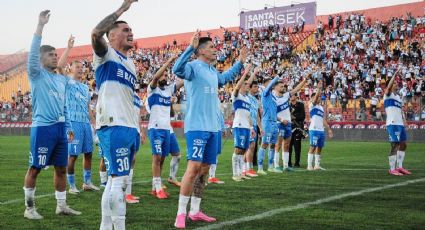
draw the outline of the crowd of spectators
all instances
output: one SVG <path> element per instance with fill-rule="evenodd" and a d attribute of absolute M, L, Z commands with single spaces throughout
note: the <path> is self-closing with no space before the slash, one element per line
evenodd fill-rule
<path fill-rule="evenodd" d="M 278 74 L 284 76 L 288 89 L 292 89 L 306 74 L 312 74 L 312 78 L 299 95 L 300 99 L 307 101 L 318 86 L 319 79 L 324 81 L 325 92 L 322 97 L 326 102 L 329 119 L 335 121 L 348 120 L 344 114 L 355 113 L 356 120 L 382 120 L 385 115 L 382 103 L 386 81 L 400 68 L 397 80 L 404 101 L 408 120 L 425 120 L 425 41 L 424 37 L 425 17 L 415 18 L 408 14 L 397 18 L 392 18 L 387 21 L 371 20 L 361 14 L 342 15 L 329 16 L 327 25 L 320 21 L 314 33 L 314 41 L 302 51 L 293 52 L 295 48 L 289 37 L 293 33 L 303 33 L 304 28 L 303 24 L 288 28 L 273 26 L 260 30 L 247 30 L 231 31 L 223 28 L 223 37 L 211 37 L 217 49 L 217 69 L 223 70 L 233 63 L 240 47 L 245 46 L 251 51 L 247 59 L 253 66 L 262 68 L 257 80 L 261 83 L 264 78 Z M 133 49 L 130 55 L 134 59 L 138 73 L 138 81 L 136 86 L 142 99 L 146 99 L 146 88 L 155 73 L 172 54 L 180 54 L 188 44 L 179 44 L 174 40 L 160 48 L 152 49 Z M 30 93 L 17 92 L 12 102 L 0 102 L 0 121 L 18 121 L 30 118 Z M 92 97 L 96 99 L 96 86 L 92 63 L 87 59 L 82 60 L 84 68 L 84 83 L 89 85 Z M 232 84 L 218 90 L 220 102 L 228 103 L 231 99 Z M 176 96 L 176 104 L 184 104 L 185 99 L 184 88 Z M 174 74 L 169 74 L 171 83 L 176 80 Z M 175 115 L 181 118 L 183 114 L 179 111 Z M 149 117 L 145 112 L 144 117 Z"/>

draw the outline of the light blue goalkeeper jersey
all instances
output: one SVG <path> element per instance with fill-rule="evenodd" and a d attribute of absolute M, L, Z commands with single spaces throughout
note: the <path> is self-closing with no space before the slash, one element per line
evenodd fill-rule
<path fill-rule="evenodd" d="M 184 79 L 184 85 L 187 96 L 187 112 L 184 124 L 185 128 L 185 132 L 194 131 L 200 131 L 217 132 L 222 128 L 217 118 L 217 114 L 219 114 L 218 97 L 218 85 L 223 84 L 234 79 L 240 72 L 243 66 L 238 60 L 229 70 L 221 74 L 211 65 L 199 60 L 188 62 L 195 49 L 190 45 L 177 60 L 173 67 L 173 72 L 180 78 Z"/>
<path fill-rule="evenodd" d="M 66 97 L 65 95 L 68 78 L 62 75 L 50 72 L 42 67 L 40 61 L 40 54 L 41 36 L 34 35 L 30 50 L 28 62 L 28 76 L 30 83 L 32 98 L 32 105 L 33 109 L 32 118 L 32 127 L 43 126 L 47 126 L 55 124 L 59 122 L 66 122 L 67 127 L 70 128 L 69 119 L 65 105 Z"/>

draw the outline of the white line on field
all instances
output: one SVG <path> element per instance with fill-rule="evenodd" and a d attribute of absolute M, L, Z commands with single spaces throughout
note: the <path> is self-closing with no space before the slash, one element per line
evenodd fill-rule
<path fill-rule="evenodd" d="M 221 229 L 221 228 L 250 221 L 257 220 L 269 217 L 286 212 L 294 211 L 295 210 L 307 208 L 311 206 L 330 202 L 343 199 L 349 197 L 359 196 L 365 194 L 383 190 L 393 188 L 404 186 L 411 184 L 425 182 L 425 178 L 418 179 L 410 180 L 403 182 L 377 187 L 346 193 L 325 198 L 314 201 L 303 203 L 297 205 L 291 206 L 275 209 L 255 215 L 240 218 L 215 224 L 212 224 L 204 227 L 196 228 L 198 230 L 202 230 Z"/>
<path fill-rule="evenodd" d="M 387 169 L 372 168 L 370 169 L 354 168 L 352 169 L 328 169 L 325 171 L 384 171 Z M 1 202 L 0 201 L 0 206 L 5 205 L 12 204 L 16 203 L 23 202 L 23 199 L 12 199 L 14 200 L 9 200 Z M 53 196 L 56 194 L 52 193 L 47 193 L 49 194 L 36 195 L 35 198 L 38 199 Z M 151 180 L 141 180 L 143 181 L 138 181 L 132 183 L 134 184 L 142 184 L 151 182 Z M 296 172 L 304 172 L 315 173 L 313 172 L 307 171 L 306 169 L 296 169 Z M 225 173 L 221 174 L 215 174 L 218 176 L 222 176 L 231 175 L 231 173 Z M 410 169 L 413 171 L 424 171 L 425 169 Z M 280 174 L 275 174 L 278 175 Z"/>

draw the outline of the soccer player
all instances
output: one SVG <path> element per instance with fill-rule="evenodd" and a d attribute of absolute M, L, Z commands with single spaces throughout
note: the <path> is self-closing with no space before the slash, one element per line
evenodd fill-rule
<path fill-rule="evenodd" d="M 81 213 L 68 207 L 66 203 L 66 170 L 68 154 L 67 149 L 68 142 L 72 141 L 74 135 L 71 129 L 65 103 L 65 88 L 68 81 L 67 77 L 56 73 L 57 63 L 58 63 L 56 50 L 53 46 L 45 45 L 41 46 L 42 33 L 44 26 L 48 23 L 50 16 L 50 10 L 44 10 L 39 15 L 38 24 L 32 42 L 29 54 L 28 65 L 28 75 L 31 87 L 32 102 L 33 108 L 30 144 L 29 168 L 26 174 L 24 184 L 25 204 L 26 208 L 24 213 L 24 217 L 30 219 L 42 219 L 43 217 L 36 211 L 35 204 L 35 199 L 36 181 L 41 169 L 53 164 L 55 171 L 54 175 L 55 195 L 57 201 L 56 214 L 71 215 L 80 215 Z"/>
<path fill-rule="evenodd" d="M 291 115 L 290 110 L 290 106 L 289 102 L 291 95 L 295 95 L 298 91 L 302 89 L 310 76 L 309 74 L 308 77 L 306 77 L 294 88 L 290 91 L 285 92 L 284 82 L 278 82 L 273 92 L 276 99 L 277 109 L 277 116 L 279 132 L 278 135 L 278 139 L 275 151 L 275 171 L 282 172 L 279 166 L 279 153 L 282 145 L 283 152 L 282 150 L 283 170 L 290 172 L 294 170 L 288 166 L 289 158 L 289 146 L 291 141 L 292 133 Z"/>
<path fill-rule="evenodd" d="M 81 62 L 77 61 L 72 61 L 70 67 L 70 79 L 66 87 L 66 105 L 71 124 L 71 127 L 74 132 L 74 140 L 68 144 L 68 159 L 67 176 L 69 187 L 69 194 L 78 194 L 80 193 L 75 184 L 75 177 L 74 173 L 76 160 L 80 154 L 84 154 L 84 159 L 83 163 L 84 167 L 83 174 L 83 180 L 84 182 L 82 186 L 83 190 L 88 190 L 97 191 L 100 189 L 91 183 L 91 167 L 93 147 L 93 139 L 90 121 L 89 105 L 91 97 L 88 86 L 85 84 L 81 83 L 83 72 L 83 67 Z M 71 36 L 68 42 L 68 46 L 59 60 L 58 67 L 60 69 L 64 67 L 70 51 L 73 47 L 75 37 Z"/>
<path fill-rule="evenodd" d="M 389 174 L 397 176 L 409 175 L 412 173 L 404 168 L 403 167 L 403 163 L 407 146 L 406 142 L 407 138 L 406 131 L 407 123 L 406 123 L 402 109 L 403 105 L 403 101 L 397 93 L 398 87 L 397 83 L 394 83 L 398 70 L 396 72 L 388 83 L 385 92 L 384 99 L 384 103 L 385 111 L 387 115 L 386 119 L 386 123 L 387 131 L 389 135 L 389 141 L 391 145 L 391 149 L 389 155 L 389 163 L 390 167 Z"/>
<path fill-rule="evenodd" d="M 205 37 L 199 38 L 201 32 L 197 31 L 192 38 L 189 46 L 174 64 L 173 71 L 178 77 L 184 79 L 185 90 L 187 94 L 187 113 L 184 121 L 187 146 L 187 157 L 188 161 L 187 168 L 182 180 L 181 184 L 177 216 L 175 223 L 175 227 L 180 228 L 185 228 L 187 205 L 191 198 L 191 209 L 188 217 L 193 221 L 213 222 L 217 219 L 208 216 L 200 210 L 200 205 L 210 164 L 216 161 L 218 134 L 220 127 L 217 117 L 218 111 L 218 85 L 229 81 L 235 78 L 240 72 L 247 55 L 246 48 L 241 49 L 239 59 L 229 70 L 221 74 L 211 65 L 216 61 L 217 51 L 210 37 Z M 196 60 L 189 62 L 189 60 L 194 52 L 197 58 Z"/>
<path fill-rule="evenodd" d="M 308 154 L 308 165 L 307 170 L 326 170 L 320 166 L 321 158 L 321 153 L 325 143 L 325 133 L 324 129 L 326 128 L 328 132 L 329 138 L 333 138 L 333 133 L 324 117 L 324 110 L 321 104 L 321 99 L 323 84 L 324 83 L 320 80 L 317 85 L 317 92 L 312 95 L 309 112 L 310 112 L 310 123 L 309 128 L 310 146 Z M 313 160 L 315 164 L 313 169 Z"/>
<path fill-rule="evenodd" d="M 123 13 L 127 11 L 136 0 L 125 0 L 119 9 L 114 12 L 101 21 L 93 30 L 91 36 L 94 53 L 93 64 L 95 70 L 96 84 L 98 92 L 98 101 L 96 107 L 96 127 L 102 152 L 109 177 L 108 181 L 102 196 L 102 221 L 99 229 L 112 229 L 112 225 L 115 229 L 125 229 L 125 223 L 126 207 L 124 191 L 130 170 L 132 161 L 137 147 L 135 140 L 140 137 L 138 131 L 139 123 L 138 114 L 135 113 L 134 104 L 138 102 L 135 97 L 136 69 L 132 59 L 127 56 L 128 51 L 133 48 L 133 34 L 131 29 L 125 21 L 116 21 Z M 105 33 L 109 41 L 109 45 L 104 38 Z"/>
<path fill-rule="evenodd" d="M 258 160 L 258 169 L 257 173 L 260 175 L 264 175 L 268 174 L 263 170 L 263 161 L 265 157 L 265 153 L 266 149 L 270 146 L 268 157 L 268 171 L 274 172 L 274 151 L 278 133 L 277 120 L 277 109 L 276 102 L 272 93 L 272 87 L 276 84 L 280 77 L 275 76 L 272 81 L 270 78 L 265 80 L 265 88 L 261 95 L 261 100 L 263 109 L 262 114 L 262 127 L 264 134 L 262 137 L 262 142 L 257 156 Z"/>
<path fill-rule="evenodd" d="M 248 65 L 245 70 L 243 74 L 237 83 L 232 93 L 232 97 L 234 114 L 234 118 L 232 126 L 233 130 L 234 140 L 234 152 L 232 156 L 232 167 L 233 175 L 232 179 L 237 182 L 243 181 L 243 179 L 251 179 L 241 173 L 245 171 L 246 167 L 244 160 L 244 156 L 246 152 L 249 147 L 249 141 L 252 136 L 254 136 L 254 130 L 253 123 L 251 119 L 250 108 L 251 110 L 250 100 L 248 96 L 249 89 L 252 82 L 255 76 L 254 74 L 251 74 L 250 79 L 245 79 L 251 69 L 251 65 Z"/>
<path fill-rule="evenodd" d="M 170 153 L 171 130 L 172 130 L 170 117 L 171 109 L 171 99 L 173 95 L 183 84 L 173 84 L 167 85 L 167 74 L 165 73 L 167 69 L 176 58 L 175 56 L 172 56 L 156 73 L 149 85 L 147 90 L 148 96 L 147 102 L 148 104 L 148 110 L 150 114 L 148 126 L 148 133 L 151 145 L 152 153 L 152 177 L 153 175 L 152 184 L 152 195 L 156 196 L 159 199 L 165 199 L 169 197 L 162 187 L 161 172 L 162 166 L 166 156 Z"/>
<path fill-rule="evenodd" d="M 263 131 L 262 132 L 262 127 L 259 127 L 258 124 L 261 124 L 260 109 L 260 105 L 259 101 L 256 97 L 257 93 L 258 95 L 259 89 L 258 82 L 255 81 L 251 83 L 250 90 L 248 96 L 250 100 L 251 108 L 250 106 L 250 111 L 251 119 L 253 123 L 254 131 L 254 136 L 250 138 L 250 144 L 245 156 L 246 162 L 246 166 L 247 170 L 246 175 L 252 177 L 256 177 L 259 175 L 254 171 L 253 167 L 253 163 L 254 151 L 255 151 L 258 137 L 262 135 Z M 254 72 L 255 77 L 259 71 L 259 69 L 258 68 Z"/>

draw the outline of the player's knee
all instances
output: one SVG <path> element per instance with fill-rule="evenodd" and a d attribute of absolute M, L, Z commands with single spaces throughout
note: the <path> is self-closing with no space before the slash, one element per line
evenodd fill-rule
<path fill-rule="evenodd" d="M 200 173 L 202 175 L 207 175 L 209 173 L 210 165 L 206 164 L 202 164 L 201 166 Z"/>
<path fill-rule="evenodd" d="M 40 173 L 41 169 L 42 168 L 37 168 L 33 166 L 31 166 L 28 170 L 28 175 L 31 177 L 35 177 Z"/>
<path fill-rule="evenodd" d="M 84 155 L 84 159 L 89 160 L 93 159 L 92 158 L 92 152 L 88 152 L 90 153 L 85 153 Z"/>
<path fill-rule="evenodd" d="M 405 151 L 407 149 L 407 145 L 406 142 L 401 142 L 399 148 L 400 151 Z"/>
<path fill-rule="evenodd" d="M 66 167 L 63 167 L 55 166 L 55 174 L 58 176 L 63 176 L 65 175 L 67 170 Z"/>

